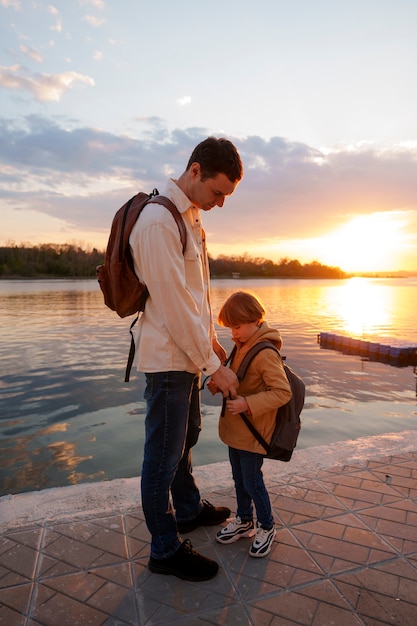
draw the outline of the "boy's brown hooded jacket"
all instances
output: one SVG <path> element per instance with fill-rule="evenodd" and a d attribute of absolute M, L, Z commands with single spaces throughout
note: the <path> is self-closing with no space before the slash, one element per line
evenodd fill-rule
<path fill-rule="evenodd" d="M 250 410 L 247 415 L 264 439 L 269 443 L 274 429 L 277 409 L 288 402 L 291 397 L 291 390 L 281 360 L 274 350 L 264 349 L 255 356 L 247 370 L 246 374 L 238 389 L 238 395 L 245 396 Z M 265 454 L 265 450 L 252 434 L 239 415 L 233 415 L 226 409 L 224 415 L 219 420 L 219 436 L 225 444 L 236 449 Z M 263 322 L 255 334 L 244 344 L 236 344 L 237 350 L 230 367 L 236 373 L 244 356 L 252 346 L 261 341 L 269 340 L 279 349 L 281 349 L 282 341 L 279 331 L 268 326 L 267 322 Z"/>

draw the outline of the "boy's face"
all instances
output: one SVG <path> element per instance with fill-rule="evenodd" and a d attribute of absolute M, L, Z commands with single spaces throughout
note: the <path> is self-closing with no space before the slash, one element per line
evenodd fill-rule
<path fill-rule="evenodd" d="M 258 322 L 252 322 L 250 323 L 243 323 L 236 326 L 231 326 L 230 329 L 232 334 L 232 338 L 234 342 L 240 343 L 244 343 L 250 339 L 254 333 L 255 334 L 259 327 Z"/>

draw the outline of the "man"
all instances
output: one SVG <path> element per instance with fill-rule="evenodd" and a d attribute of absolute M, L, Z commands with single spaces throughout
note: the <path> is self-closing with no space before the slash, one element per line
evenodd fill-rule
<path fill-rule="evenodd" d="M 147 525 L 152 537 L 149 568 L 152 572 L 173 575 L 185 580 L 208 580 L 217 574 L 218 564 L 195 551 L 188 540 L 183 541 L 179 533 L 187 533 L 199 526 L 219 524 L 230 516 L 230 508 L 215 507 L 202 499 L 192 474 L 192 448 L 197 442 L 201 426 L 199 390 L 201 372 L 209 376 L 225 395 L 235 396 L 238 384 L 235 374 L 223 365 L 227 355 L 216 339 L 209 297 L 209 271 L 204 231 L 202 227 L 200 212 L 223 206 L 226 197 L 233 193 L 243 174 L 242 162 L 234 145 L 226 139 L 209 137 L 196 146 L 188 162 L 185 172 L 176 180 L 169 180 L 163 193 L 175 204 L 185 223 L 187 234 L 187 245 L 183 254 L 177 223 L 166 208 L 154 203 L 145 206 L 131 233 L 130 241 L 136 273 L 147 286 L 150 294 L 135 333 L 136 350 L 134 363 L 146 376 L 145 398 L 147 402 L 144 456 L 141 481 L 142 505 Z"/>

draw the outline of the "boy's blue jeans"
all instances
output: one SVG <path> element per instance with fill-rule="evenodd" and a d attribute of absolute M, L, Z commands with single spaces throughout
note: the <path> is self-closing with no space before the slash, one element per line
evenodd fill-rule
<path fill-rule="evenodd" d="M 151 546 L 151 557 L 158 559 L 171 557 L 180 546 L 176 520 L 183 522 L 189 521 L 197 516 L 203 508 L 199 491 L 192 474 L 192 448 L 197 442 L 201 427 L 201 418 L 199 389 L 200 375 L 187 372 L 173 371 L 146 374 L 146 387 L 144 396 L 147 402 L 147 411 L 145 423 L 145 441 L 141 483 L 142 505 L 147 525 L 152 537 Z"/>
<path fill-rule="evenodd" d="M 263 527 L 268 529 L 272 527 L 274 522 L 269 495 L 265 486 L 261 469 L 263 464 L 264 457 L 260 454 L 239 450 L 229 447 L 229 455 L 235 487 L 237 499 L 237 515 L 244 521 L 252 521 L 253 517 L 253 510 L 252 501 L 255 506 L 257 516 L 257 520 Z"/>

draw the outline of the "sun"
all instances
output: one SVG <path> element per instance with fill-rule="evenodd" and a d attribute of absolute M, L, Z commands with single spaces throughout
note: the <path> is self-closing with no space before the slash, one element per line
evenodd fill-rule
<path fill-rule="evenodd" d="M 399 260 L 403 254 L 407 236 L 404 231 L 406 224 L 402 212 L 378 212 L 373 214 L 356 216 L 337 230 L 321 239 L 323 250 L 320 258 L 323 263 L 341 268 L 347 272 L 384 272 L 398 269 Z"/>

